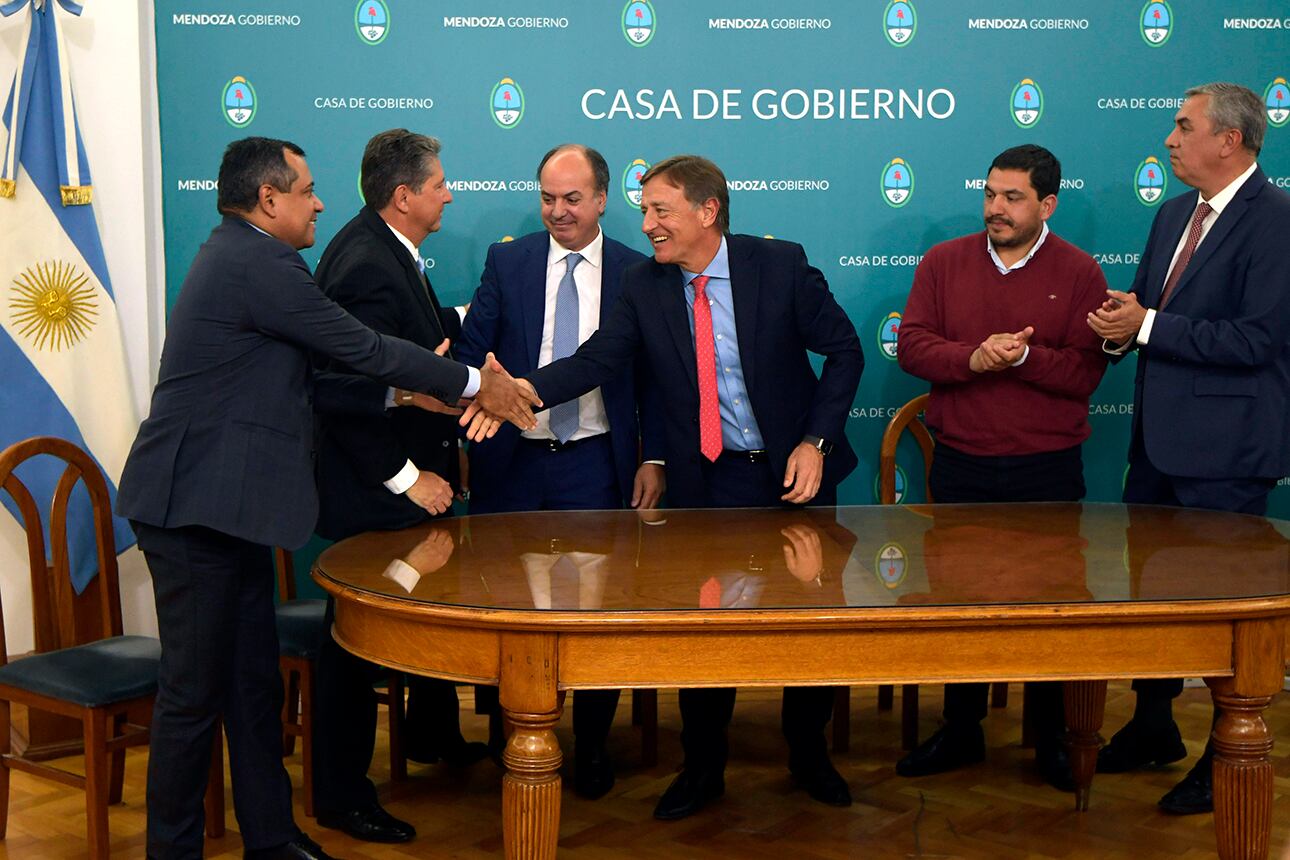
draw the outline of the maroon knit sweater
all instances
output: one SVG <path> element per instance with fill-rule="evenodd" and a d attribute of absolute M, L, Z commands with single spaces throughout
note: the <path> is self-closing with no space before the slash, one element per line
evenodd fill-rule
<path fill-rule="evenodd" d="M 1082 443 L 1091 434 L 1087 418 L 1089 399 L 1104 373 L 1106 362 L 1100 340 L 1086 323 L 1086 315 L 1104 302 L 1107 285 L 1099 266 L 1089 255 L 1050 232 L 1041 248 L 1024 267 L 1001 276 L 989 256 L 985 231 L 934 245 L 918 267 L 898 334 L 898 365 L 907 372 L 932 383 L 926 418 L 940 442 L 978 456 L 1010 456 L 1062 450 Z M 1033 325 L 1029 356 L 1022 365 L 997 372 L 974 373 L 969 367 L 970 354 L 991 334 L 1016 332 Z"/>

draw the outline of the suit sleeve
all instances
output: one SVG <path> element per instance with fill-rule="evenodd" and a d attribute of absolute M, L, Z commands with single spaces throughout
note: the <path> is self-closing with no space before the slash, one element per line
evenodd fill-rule
<path fill-rule="evenodd" d="M 976 377 L 969 367 L 970 357 L 978 345 L 948 339 L 942 334 L 946 329 L 941 291 L 948 288 L 939 254 L 934 251 L 928 254 L 916 269 L 913 283 L 900 324 L 897 349 L 897 364 L 907 373 L 935 384 L 950 384 L 967 382 Z"/>
<path fill-rule="evenodd" d="M 246 303 L 253 323 L 265 334 L 300 345 L 316 354 L 329 357 L 354 370 L 390 385 L 422 391 L 449 402 L 456 402 L 469 379 L 466 367 L 407 341 L 375 333 L 321 293 L 300 256 L 285 245 L 281 245 L 281 251 L 273 250 L 277 259 L 247 261 L 243 283 L 252 294 Z"/>
<path fill-rule="evenodd" d="M 487 353 L 495 349 L 501 317 L 501 296 L 495 261 L 495 246 L 490 246 L 479 286 L 473 296 L 454 351 L 459 361 L 471 367 L 481 367 Z"/>
<path fill-rule="evenodd" d="M 805 432 L 835 442 L 844 438 L 846 420 L 854 400 L 864 366 L 863 352 L 853 324 L 832 294 L 821 271 L 810 265 L 801 246 L 795 246 L 794 275 L 795 292 L 794 303 L 798 332 L 807 349 L 826 358 L 805 425 Z"/>
<path fill-rule="evenodd" d="M 1219 283 L 1211 282 L 1205 285 L 1206 290 L 1221 291 L 1226 308 L 1214 307 L 1206 317 L 1194 317 L 1162 310 L 1157 312 L 1148 344 L 1141 348 L 1150 357 L 1212 367 L 1254 368 L 1272 364 L 1287 347 L 1287 333 L 1290 329 L 1290 265 L 1285 258 L 1284 245 L 1290 230 L 1290 209 L 1264 214 L 1252 206 L 1245 219 L 1253 226 L 1245 237 L 1229 235 L 1228 240 L 1244 241 L 1234 260 L 1235 269 Z M 1201 288 L 1201 284 L 1193 283 L 1190 288 Z M 1197 277 L 1206 277 L 1203 269 Z"/>
<path fill-rule="evenodd" d="M 625 284 L 622 292 L 613 306 L 605 323 L 571 355 L 535 370 L 528 378 L 547 408 L 575 398 L 607 383 L 633 360 L 641 343 L 641 336 L 636 303 L 639 299 L 633 292 L 631 285 Z"/>
<path fill-rule="evenodd" d="M 1107 358 L 1101 347 L 1101 340 L 1086 323 L 1087 314 L 1100 306 L 1106 295 L 1107 284 L 1100 267 L 1090 261 L 1075 285 L 1076 300 L 1072 303 L 1066 329 L 1060 336 L 1057 345 L 1032 344 L 1024 363 L 1009 370 L 1027 383 L 1039 389 L 1070 398 L 1087 399 L 1098 386 L 1105 371 Z"/>

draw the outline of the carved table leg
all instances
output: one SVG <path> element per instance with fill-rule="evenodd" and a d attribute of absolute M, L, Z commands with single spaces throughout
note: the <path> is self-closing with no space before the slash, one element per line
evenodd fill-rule
<path fill-rule="evenodd" d="M 502 667 L 499 693 L 506 720 L 513 728 L 502 757 L 507 771 L 503 781 L 502 800 L 504 849 L 507 860 L 555 860 L 560 816 L 562 754 L 553 728 L 561 716 L 561 696 L 557 694 L 555 637 L 538 634 L 504 634 L 502 638 Z"/>
<path fill-rule="evenodd" d="M 1076 784 L 1075 796 L 1076 810 L 1087 811 L 1093 776 L 1096 769 L 1097 754 L 1103 742 L 1099 732 L 1103 722 L 1107 686 L 1106 681 L 1064 682 L 1065 717 L 1068 730 L 1066 737 L 1073 776 Z"/>
<path fill-rule="evenodd" d="M 1242 697 L 1216 684 L 1212 692 L 1219 714 L 1212 736 L 1214 754 L 1213 771 L 1214 815 L 1219 857 L 1224 858 L 1265 858 L 1269 850 L 1273 788 L 1273 767 L 1269 757 L 1273 744 L 1272 736 L 1262 716 L 1263 711 L 1271 701 L 1271 696 Z"/>

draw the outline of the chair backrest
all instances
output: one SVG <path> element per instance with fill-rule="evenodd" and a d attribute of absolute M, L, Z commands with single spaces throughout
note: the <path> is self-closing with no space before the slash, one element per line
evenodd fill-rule
<path fill-rule="evenodd" d="M 277 579 L 279 603 L 283 603 L 296 599 L 296 586 L 293 557 L 291 552 L 281 547 L 275 546 L 273 550 L 275 568 Z"/>
<path fill-rule="evenodd" d="M 933 501 L 927 481 L 933 459 L 933 441 L 927 428 L 918 418 L 925 408 L 928 398 L 926 393 L 905 403 L 890 420 L 881 438 L 879 472 L 879 500 L 881 504 L 894 504 L 896 500 L 895 478 L 896 474 L 896 451 L 901 433 L 907 429 L 921 448 L 924 464 L 923 479 L 927 502 Z"/>
<path fill-rule="evenodd" d="M 0 452 L 0 484 L 18 506 L 27 540 L 32 593 L 34 645 L 36 652 L 46 652 L 123 634 L 115 540 L 107 482 L 95 461 L 75 444 L 59 438 L 43 436 L 17 442 Z M 76 596 L 71 581 L 68 539 L 68 504 L 77 483 L 83 483 L 91 501 L 99 572 L 92 586 Z M 30 459 L 43 455 L 54 457 L 66 463 L 49 504 L 49 551 L 47 555 L 41 508 L 15 470 Z M 7 662 L 2 616 L 0 612 L 0 666 Z"/>

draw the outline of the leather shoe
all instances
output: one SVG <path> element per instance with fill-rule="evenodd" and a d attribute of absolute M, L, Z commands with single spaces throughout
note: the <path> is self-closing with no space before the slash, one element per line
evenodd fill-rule
<path fill-rule="evenodd" d="M 1067 751 L 1062 743 L 1053 744 L 1036 747 L 1035 766 L 1040 776 L 1046 783 L 1060 791 L 1067 792 L 1075 792 L 1076 785 Z"/>
<path fill-rule="evenodd" d="M 273 848 L 248 851 L 243 855 L 247 860 L 338 860 L 332 856 L 328 854 L 315 842 L 310 838 L 302 833 L 295 840 Z"/>
<path fill-rule="evenodd" d="M 319 813 L 316 818 L 318 825 L 332 829 L 338 829 L 357 840 L 381 843 L 404 843 L 412 840 L 416 834 L 415 828 L 410 824 L 392 816 L 377 803 L 368 806 L 341 813 Z"/>
<path fill-rule="evenodd" d="M 1202 758 L 1185 777 L 1159 800 L 1158 804 L 1162 811 L 1174 815 L 1187 815 L 1213 812 L 1212 763 L 1209 759 Z"/>
<path fill-rule="evenodd" d="M 678 820 L 693 814 L 724 793 L 724 779 L 722 770 L 703 768 L 684 768 L 661 797 L 654 811 L 654 818 L 661 820 Z"/>
<path fill-rule="evenodd" d="M 804 788 L 813 800 L 835 807 L 847 807 L 852 805 L 852 798 L 847 783 L 826 758 L 808 765 L 796 767 L 790 765 L 790 771 L 799 787 Z"/>
<path fill-rule="evenodd" d="M 931 736 L 928 740 L 898 761 L 895 771 L 901 776 L 912 777 L 929 775 L 948 771 L 984 760 L 985 754 L 984 734 L 979 724 L 974 723 L 966 726 L 945 725 Z"/>
<path fill-rule="evenodd" d="M 598 799 L 608 793 L 615 783 L 615 775 L 612 761 L 603 745 L 588 745 L 586 749 L 581 746 L 575 746 L 575 763 L 574 786 L 576 795 L 591 800 Z"/>
<path fill-rule="evenodd" d="M 1171 719 L 1167 725 L 1151 726 L 1130 720 L 1098 754 L 1097 773 L 1119 773 L 1134 770 L 1150 764 L 1161 766 L 1177 761 L 1185 757 L 1187 752 L 1176 724 Z"/>

